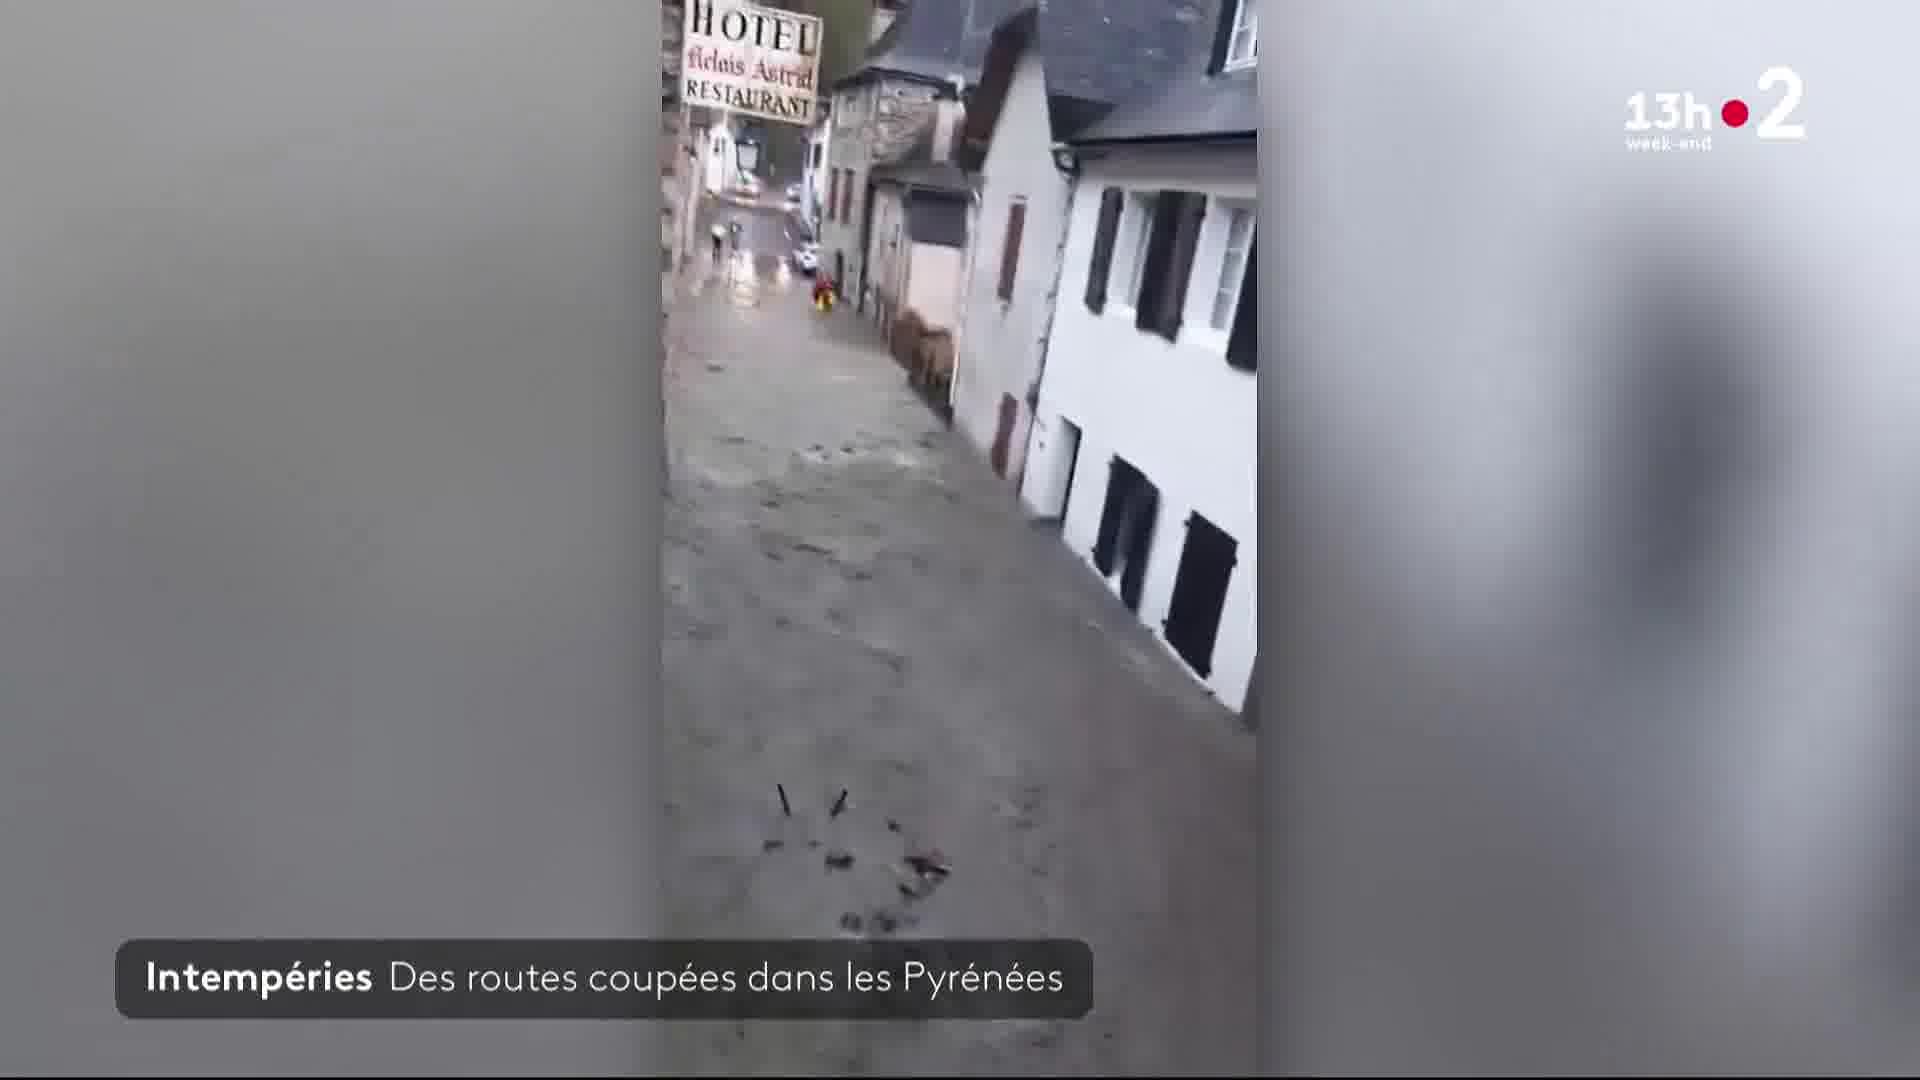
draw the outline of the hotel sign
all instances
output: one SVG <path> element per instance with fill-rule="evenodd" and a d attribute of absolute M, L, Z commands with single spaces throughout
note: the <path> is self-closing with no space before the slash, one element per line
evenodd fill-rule
<path fill-rule="evenodd" d="M 681 73 L 683 97 L 687 103 L 803 126 L 813 123 L 823 22 L 818 17 L 771 8 L 744 0 L 691 0 L 686 4 Z"/>

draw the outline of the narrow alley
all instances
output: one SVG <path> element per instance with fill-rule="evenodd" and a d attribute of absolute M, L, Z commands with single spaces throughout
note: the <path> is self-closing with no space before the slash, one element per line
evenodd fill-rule
<path fill-rule="evenodd" d="M 1253 738 L 1211 700 L 1046 529 L 1024 520 L 1013 497 L 912 392 L 875 332 L 848 308 L 823 316 L 809 306 L 810 280 L 785 268 L 777 212 L 721 207 L 744 224 L 741 254 L 700 255 L 674 291 L 666 375 L 670 501 L 664 558 L 669 610 L 665 644 L 674 933 L 683 936 L 1077 937 L 1094 949 L 1095 1011 L 1083 1022 L 686 1025 L 674 1034 L 691 1072 L 1245 1073 L 1254 1064 L 1255 770 Z M 931 896 L 905 898 L 896 867 L 913 847 L 938 849 L 952 870 Z"/>

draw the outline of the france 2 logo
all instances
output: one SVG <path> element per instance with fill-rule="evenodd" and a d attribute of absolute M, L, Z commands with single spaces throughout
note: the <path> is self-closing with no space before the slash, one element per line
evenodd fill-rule
<path fill-rule="evenodd" d="M 1624 130 L 1630 133 L 1667 132 L 1711 132 L 1714 126 L 1712 109 L 1708 101 L 1701 101 L 1691 92 L 1658 92 L 1651 94 L 1641 90 L 1626 100 L 1628 115 Z M 1760 77 L 1757 86 L 1763 94 L 1780 87 L 1784 90 L 1754 128 L 1759 139 L 1773 141 L 1797 141 L 1806 139 L 1805 125 L 1792 119 L 1804 96 L 1804 82 L 1796 71 L 1790 67 L 1778 66 L 1767 69 Z M 1719 120 L 1728 128 L 1737 129 L 1746 125 L 1750 117 L 1748 102 L 1736 97 L 1725 100 L 1718 109 Z"/>

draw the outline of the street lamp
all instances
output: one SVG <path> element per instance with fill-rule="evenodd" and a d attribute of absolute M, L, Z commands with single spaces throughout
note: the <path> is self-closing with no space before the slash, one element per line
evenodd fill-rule
<path fill-rule="evenodd" d="M 736 155 L 739 167 L 741 171 L 749 174 L 753 173 L 758 162 L 760 147 L 756 142 L 742 141 L 735 144 Z"/>

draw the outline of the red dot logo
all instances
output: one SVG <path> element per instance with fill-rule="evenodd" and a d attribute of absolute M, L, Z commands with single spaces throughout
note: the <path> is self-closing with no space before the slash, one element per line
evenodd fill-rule
<path fill-rule="evenodd" d="M 1738 99 L 1731 99 L 1724 104 L 1721 110 L 1721 115 L 1724 122 L 1729 128 L 1738 128 L 1744 125 L 1749 118 L 1748 106 L 1742 101 Z"/>

